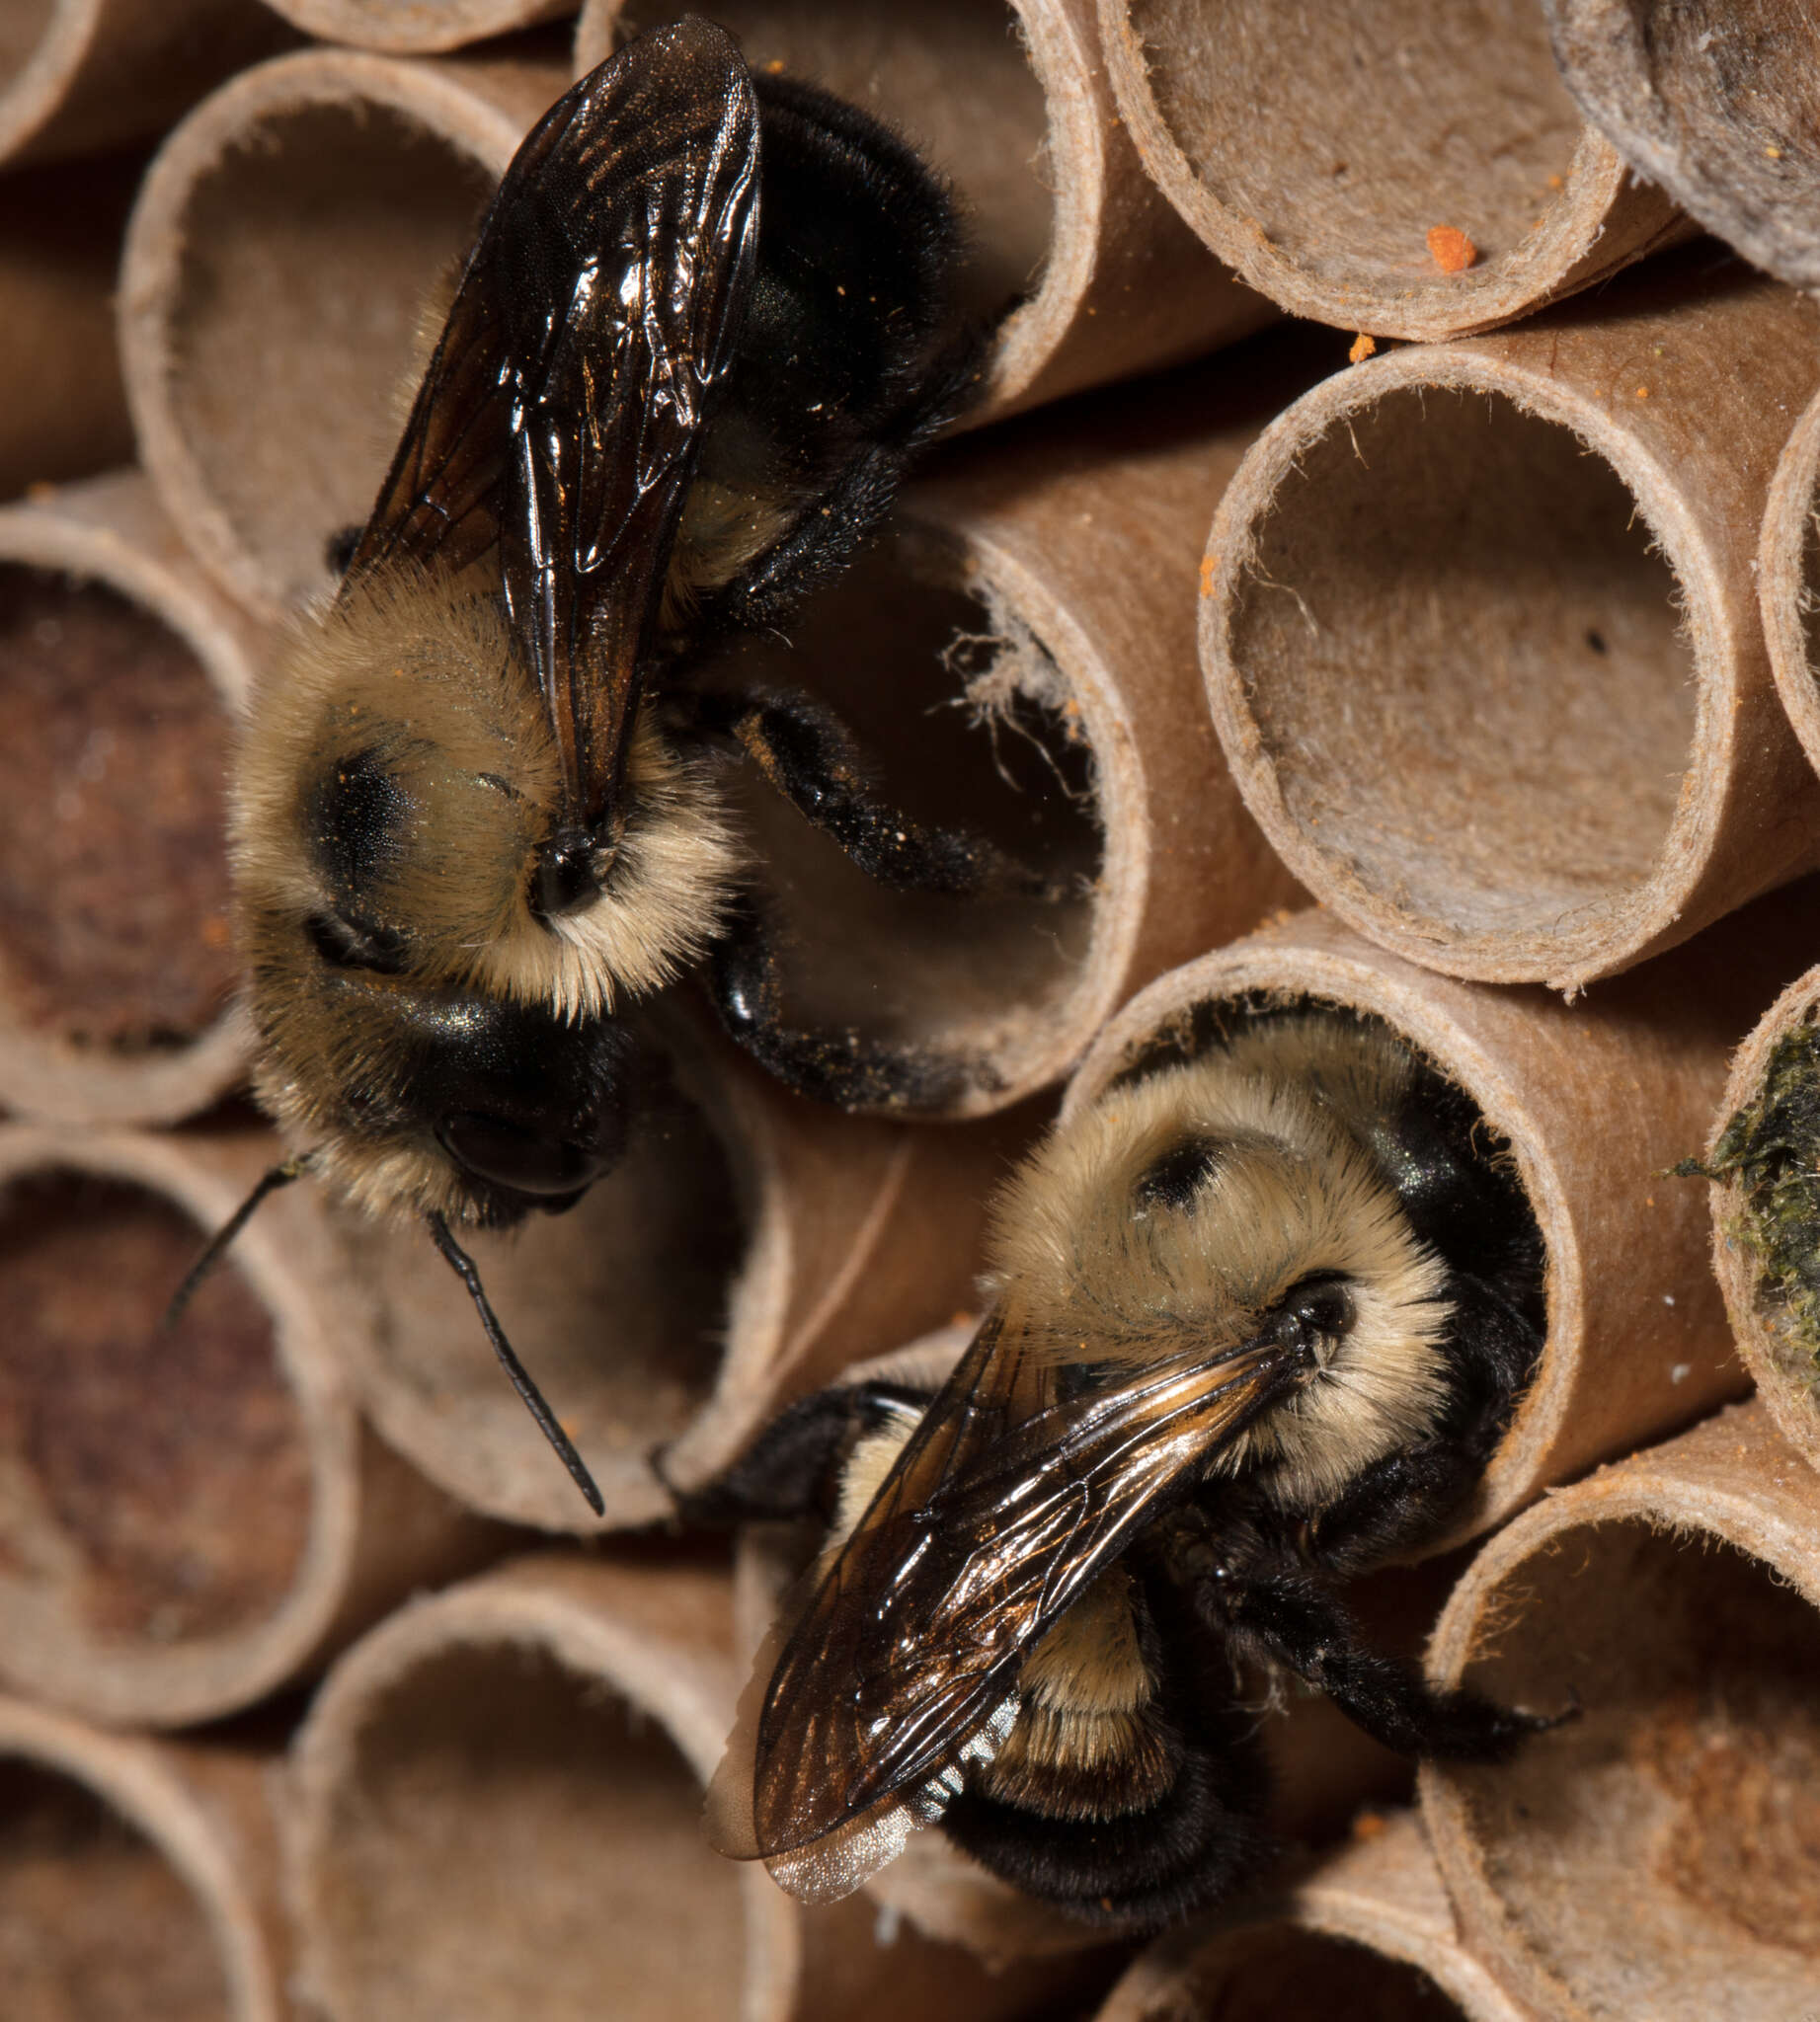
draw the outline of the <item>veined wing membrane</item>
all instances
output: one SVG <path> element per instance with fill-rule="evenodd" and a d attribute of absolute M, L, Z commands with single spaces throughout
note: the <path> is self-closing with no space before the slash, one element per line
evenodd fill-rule
<path fill-rule="evenodd" d="M 708 400 L 731 363 L 756 244 L 759 121 L 750 79 L 729 37 L 694 19 L 644 37 L 575 87 L 538 121 L 507 171 L 467 264 L 399 448 L 351 566 L 350 581 L 389 562 L 431 562 L 456 572 L 497 544 L 512 622 L 549 712 L 564 769 L 568 825 L 605 839 L 639 690 L 639 648 L 668 561 Z"/>
<path fill-rule="evenodd" d="M 1193 1481 L 1204 1459 L 1277 1394 L 1292 1372 L 1291 1354 L 1271 1341 L 1247 1344 L 1217 1356 L 1192 1350 L 1063 1400 L 1052 1361 L 1031 1352 L 1011 1322 L 991 1321 L 983 1329 L 815 1593 L 781 1654 L 759 1712 L 753 1756 L 752 1835 L 762 1856 L 788 1854 L 833 1832 L 889 1796 L 948 1773 L 1013 1691 L 1024 1655 L 1104 1566 Z"/>

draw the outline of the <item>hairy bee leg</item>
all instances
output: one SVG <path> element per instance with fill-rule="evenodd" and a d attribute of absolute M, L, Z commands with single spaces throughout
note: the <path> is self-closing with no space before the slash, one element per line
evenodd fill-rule
<path fill-rule="evenodd" d="M 831 1519 L 836 1466 L 875 1399 L 910 1397 L 893 1386 L 868 1384 L 831 1388 L 797 1401 L 774 1420 L 744 1453 L 721 1474 L 697 1489 L 680 1489 L 667 1482 L 682 1519 L 705 1527 L 730 1528 L 747 1521 L 789 1521 L 816 1515 Z M 914 1399 L 918 1410 L 927 1401 Z"/>
<path fill-rule="evenodd" d="M 910 1113 L 939 1108 L 954 1101 L 968 1086 L 968 1072 L 960 1062 L 865 1039 L 852 1029 L 818 1033 L 786 1025 L 782 1018 L 780 981 L 772 944 L 759 912 L 748 899 L 733 906 L 710 956 L 708 986 L 729 1035 L 772 1075 L 803 1094 L 843 1109 Z"/>
<path fill-rule="evenodd" d="M 1284 1663 L 1334 1702 L 1364 1732 L 1401 1755 L 1496 1762 L 1508 1758 L 1529 1735 L 1558 1724 L 1557 1716 L 1537 1716 L 1502 1706 L 1468 1689 L 1437 1690 L 1409 1664 L 1367 1649 L 1357 1641 L 1356 1625 L 1342 1605 L 1306 1575 L 1282 1574 L 1260 1579 L 1219 1575 L 1200 1584 L 1196 1600 L 1206 1616 L 1266 1656 Z"/>
<path fill-rule="evenodd" d="M 865 874 L 884 886 L 962 897 L 1006 896 L 1056 900 L 1066 896 L 1072 881 L 1055 879 L 1018 862 L 987 840 L 961 831 L 923 825 L 872 794 L 857 744 L 840 721 L 821 703 L 800 692 L 770 689 L 733 693 L 712 690 L 680 698 L 693 729 L 734 738 L 757 765 L 764 778 L 809 820 L 828 834 Z"/>
<path fill-rule="evenodd" d="M 1337 1498 L 1321 1507 L 1308 1523 L 1310 1546 L 1324 1566 L 1341 1573 L 1368 1570 L 1407 1546 L 1433 1536 L 1438 1520 L 1464 1501 L 1483 1472 L 1483 1457 L 1450 1440 L 1390 1454 L 1365 1468 Z"/>

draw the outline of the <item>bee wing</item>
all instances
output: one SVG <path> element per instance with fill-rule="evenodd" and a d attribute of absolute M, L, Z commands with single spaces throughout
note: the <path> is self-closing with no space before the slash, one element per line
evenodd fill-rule
<path fill-rule="evenodd" d="M 1036 1355 L 1011 1324 L 996 1317 L 986 1325 L 820 1583 L 783 1646 L 747 1741 L 737 1737 L 729 1761 L 752 1760 L 749 1817 L 735 1792 L 715 1823 L 727 1851 L 760 1855 L 798 1893 L 844 1894 L 901 1844 L 906 1819 L 937 1816 L 967 1759 L 1006 1721 L 1024 1655 L 1094 1577 L 1197 1478 L 1201 1462 L 1278 1393 L 1293 1367 L 1289 1352 L 1266 1340 L 1217 1354 L 1190 1350 L 1063 1398 L 1052 1357 Z M 825 1851 L 839 1879 L 816 1872 Z"/>
<path fill-rule="evenodd" d="M 486 216 L 379 498 L 351 564 L 350 579 L 391 560 L 430 561 L 456 572 L 499 543 L 506 599 L 556 730 L 572 822 L 593 834 L 611 812 L 638 691 L 638 656 L 648 614 L 663 580 L 710 390 L 726 376 L 752 272 L 757 221 L 759 119 L 750 78 L 729 37 L 693 19 L 640 38 L 558 100 L 520 146 Z"/>

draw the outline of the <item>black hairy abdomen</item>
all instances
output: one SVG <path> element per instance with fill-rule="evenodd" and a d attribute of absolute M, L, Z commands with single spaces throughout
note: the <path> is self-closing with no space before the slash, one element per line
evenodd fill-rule
<path fill-rule="evenodd" d="M 988 1797 L 972 1778 L 942 1816 L 942 1828 L 962 1850 L 1014 1886 L 1054 1904 L 1081 1921 L 1137 1932 L 1177 1921 L 1238 1890 L 1258 1873 L 1270 1850 L 1261 1823 L 1268 1776 L 1250 1726 L 1237 1712 L 1222 1649 L 1167 1581 L 1151 1578 L 1137 1596 L 1143 1641 L 1156 1686 L 1158 1725 L 1169 1741 L 1176 1773 L 1154 1805 L 1100 1820 L 1060 1819 Z"/>

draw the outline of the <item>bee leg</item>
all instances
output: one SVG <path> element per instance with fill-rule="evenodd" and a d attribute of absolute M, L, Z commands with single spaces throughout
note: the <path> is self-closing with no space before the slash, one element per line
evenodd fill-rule
<path fill-rule="evenodd" d="M 686 721 L 699 732 L 733 738 L 754 761 L 765 779 L 871 878 L 884 886 L 964 897 L 1008 896 L 1059 899 L 1069 892 L 1072 881 L 1057 880 L 1019 863 L 986 839 L 962 831 L 924 825 L 875 796 L 856 740 L 830 709 L 801 691 L 772 689 L 736 692 L 704 691 L 677 698 Z"/>
<path fill-rule="evenodd" d="M 694 1489 L 677 1488 L 664 1473 L 661 1448 L 652 1460 L 685 1521 L 706 1527 L 731 1528 L 748 1521 L 791 1521 L 815 1515 L 831 1521 L 837 1465 L 854 1433 L 858 1390 L 871 1386 L 837 1386 L 800 1400 L 779 1415 L 738 1459 L 718 1476 Z"/>
<path fill-rule="evenodd" d="M 1504 1707 L 1467 1688 L 1445 1689 L 1432 1686 L 1411 1664 L 1364 1648 L 1346 1608 L 1306 1574 L 1284 1572 L 1256 1579 L 1226 1572 L 1202 1582 L 1196 1598 L 1207 1617 L 1262 1655 L 1285 1664 L 1325 1694 L 1365 1733 L 1404 1756 L 1494 1762 L 1508 1758 L 1528 1735 L 1557 1724 L 1556 1716 L 1539 1716 Z"/>
<path fill-rule="evenodd" d="M 1407 1546 L 1432 1536 L 1438 1520 L 1464 1501 L 1483 1472 L 1483 1458 L 1457 1441 L 1449 1440 L 1392 1453 L 1364 1469 L 1337 1498 L 1321 1507 L 1309 1522 L 1309 1546 L 1323 1567 L 1344 1574 L 1369 1570 Z"/>
<path fill-rule="evenodd" d="M 735 904 L 710 955 L 708 983 L 723 1025 L 735 1041 L 776 1078 L 805 1095 L 847 1110 L 910 1112 L 947 1107 L 970 1085 L 969 1069 L 959 1061 L 866 1039 L 852 1030 L 813 1032 L 784 1023 L 774 947 L 758 909 L 748 899 Z"/>

